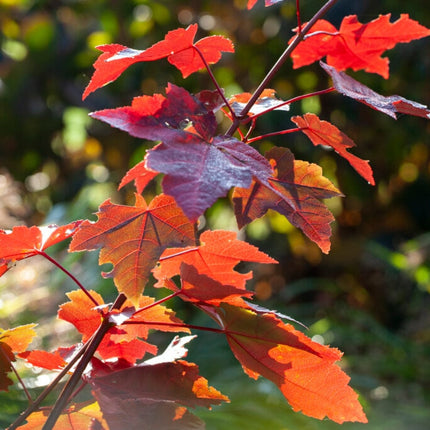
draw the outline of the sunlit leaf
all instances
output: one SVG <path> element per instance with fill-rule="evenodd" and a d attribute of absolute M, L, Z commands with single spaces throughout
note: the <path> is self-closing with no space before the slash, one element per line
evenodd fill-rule
<path fill-rule="evenodd" d="M 128 206 L 112 204 L 109 200 L 101 205 L 97 214 L 99 220 L 94 223 L 86 221 L 81 225 L 70 246 L 70 252 L 100 249 L 99 264 L 111 263 L 114 267 L 112 271 L 104 275 L 113 278 L 119 291 L 124 293 L 130 299 L 137 303 L 148 279 L 151 270 L 164 250 L 169 247 L 190 245 L 194 243 L 194 228 L 178 207 L 172 197 L 164 195 L 160 195 L 154 198 L 148 206 L 141 195 L 136 195 L 136 206 Z"/>

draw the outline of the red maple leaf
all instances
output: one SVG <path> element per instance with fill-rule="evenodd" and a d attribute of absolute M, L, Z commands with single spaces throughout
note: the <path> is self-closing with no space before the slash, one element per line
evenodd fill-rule
<path fill-rule="evenodd" d="M 145 161 L 141 161 L 127 172 L 125 176 L 122 179 L 118 187 L 120 189 L 127 184 L 132 181 L 134 181 L 137 192 L 141 194 L 147 185 L 154 177 L 158 175 L 158 172 L 152 171 L 154 170 L 149 170 L 146 166 Z"/>
<path fill-rule="evenodd" d="M 36 350 L 26 351 L 17 355 L 21 358 L 25 359 L 29 363 L 35 366 L 50 370 L 57 370 L 63 368 L 73 358 L 74 354 L 78 351 L 79 347 L 78 344 L 70 347 L 66 348 L 61 347 L 52 352 L 41 350 Z"/>
<path fill-rule="evenodd" d="M 161 140 L 165 141 L 173 139 L 184 141 L 191 139 L 196 134 L 207 140 L 212 138 L 218 126 L 213 112 L 207 110 L 205 106 L 195 97 L 184 89 L 169 83 L 166 89 L 166 97 L 160 94 L 155 94 L 151 96 L 145 96 L 135 97 L 130 106 L 102 110 L 91 113 L 91 117 L 101 120 L 116 128 L 123 130 L 135 137 L 152 140 Z"/>
<path fill-rule="evenodd" d="M 368 422 L 358 400 L 357 395 L 348 384 L 350 378 L 334 363 L 341 359 L 342 353 L 336 349 L 315 343 L 290 325 L 284 323 L 272 313 L 258 313 L 223 303 L 221 310 L 215 312 L 224 330 L 231 349 L 248 376 L 257 379 L 260 375 L 274 382 L 282 392 L 294 410 L 319 419 L 327 417 L 338 423 L 349 421 Z"/>
<path fill-rule="evenodd" d="M 150 329 L 155 329 L 163 331 L 184 332 L 190 332 L 186 327 L 181 327 L 182 321 L 176 317 L 173 311 L 161 305 L 154 305 L 154 298 L 142 296 L 138 300 L 139 305 L 136 309 L 128 299 L 119 310 L 111 311 L 109 315 L 104 315 L 113 324 L 99 346 L 97 351 L 104 360 L 115 358 L 125 360 L 132 364 L 146 353 L 156 354 L 157 348 L 141 339 L 147 339 Z M 58 317 L 73 324 L 82 335 L 82 342 L 86 342 L 100 326 L 103 311 L 100 306 L 96 309 L 92 301 L 80 289 L 66 294 L 70 300 L 60 306 Z M 103 304 L 102 296 L 93 291 L 89 292 L 99 303 Z M 126 323 L 132 321 L 131 325 Z"/>
<path fill-rule="evenodd" d="M 15 361 L 15 353 L 23 353 L 36 335 L 34 328 L 37 324 L 28 324 L 6 330 L 0 329 L 0 391 L 8 391 L 8 386 L 13 384 L 12 380 L 6 375 L 12 371 L 12 361 Z"/>
<path fill-rule="evenodd" d="M 312 142 L 315 146 L 319 145 L 328 146 L 332 148 L 340 155 L 346 159 L 358 173 L 372 185 L 375 185 L 373 173 L 368 161 L 363 160 L 348 152 L 348 149 L 354 147 L 355 143 L 347 136 L 336 127 L 329 122 L 320 120 L 315 114 L 308 113 L 302 116 L 304 117 L 297 116 L 290 118 Z"/>
<path fill-rule="evenodd" d="M 292 54 L 293 67 L 298 68 L 318 60 L 325 56 L 327 57 L 327 63 L 339 71 L 350 68 L 355 71 L 362 70 L 371 73 L 377 73 L 387 79 L 389 75 L 389 59 L 380 57 L 385 51 L 391 49 L 398 43 L 405 43 L 425 37 L 430 35 L 430 30 L 409 18 L 409 14 L 402 14 L 396 22 L 390 23 L 391 14 L 381 15 L 376 19 L 366 24 L 361 24 L 355 15 L 344 17 L 339 30 L 327 21 L 319 19 L 310 30 L 304 41 L 300 42 Z"/>
<path fill-rule="evenodd" d="M 284 215 L 295 227 L 299 228 L 326 253 L 329 253 L 331 231 L 330 224 L 334 219 L 328 208 L 319 200 L 342 195 L 329 180 L 323 176 L 321 168 L 317 165 L 294 159 L 293 154 L 288 149 L 274 147 L 266 155 L 275 170 L 275 175 L 266 184 L 256 181 L 247 189 L 234 189 L 233 200 L 237 220 L 240 228 L 253 220 L 263 216 L 270 208 Z"/>
<path fill-rule="evenodd" d="M 260 251 L 255 247 L 245 242 L 238 239 L 236 233 L 228 231 L 207 231 L 201 233 L 200 240 L 201 245 L 197 247 L 177 248 L 166 249 L 160 258 L 160 263 L 153 271 L 154 276 L 158 281 L 155 287 L 162 287 L 164 279 L 180 274 L 181 270 L 181 264 L 184 263 L 195 268 L 199 274 L 204 275 L 222 284 L 233 286 L 244 291 L 246 281 L 252 278 L 252 272 L 246 273 L 239 273 L 233 269 L 242 261 L 270 264 L 277 263 L 277 261 Z M 207 294 L 211 294 L 209 290 Z"/>
<path fill-rule="evenodd" d="M 398 113 L 411 115 L 430 119 L 430 110 L 425 105 L 409 100 L 397 95 L 389 96 L 382 96 L 363 84 L 354 79 L 343 72 L 339 72 L 334 68 L 320 61 L 321 67 L 332 77 L 333 84 L 337 91 L 344 95 L 369 106 L 374 109 L 384 113 L 396 119 Z"/>
<path fill-rule="evenodd" d="M 144 50 L 136 50 L 118 44 L 103 45 L 96 47 L 104 53 L 94 63 L 95 72 L 83 95 L 83 100 L 92 92 L 104 85 L 115 80 L 131 65 L 138 62 L 153 61 L 165 58 L 180 70 L 184 78 L 201 69 L 206 68 L 200 54 L 202 54 L 207 64 L 213 64 L 219 61 L 222 52 L 234 52 L 234 46 L 230 40 L 222 36 L 210 36 L 193 42 L 198 28 L 197 24 L 193 24 L 185 29 L 181 28 L 168 32 L 165 39 Z"/>
<path fill-rule="evenodd" d="M 99 264 L 112 263 L 114 267 L 112 271 L 104 276 L 113 278 L 119 291 L 124 293 L 128 298 L 136 302 L 143 290 L 151 270 L 164 250 L 169 247 L 190 245 L 194 243 L 194 228 L 175 203 L 172 197 L 164 195 L 156 196 L 148 206 L 142 196 L 136 194 L 136 206 L 115 205 L 108 200 L 101 205 L 97 214 L 99 220 L 94 223 L 86 221 L 82 224 L 70 245 L 70 252 L 100 249 Z"/>
<path fill-rule="evenodd" d="M 249 187 L 254 176 L 265 182 L 272 172 L 267 160 L 254 148 L 231 136 L 218 136 L 213 138 L 217 125 L 213 112 L 208 112 L 202 102 L 182 88 L 169 84 L 166 91 L 166 97 L 159 94 L 152 97 L 145 96 L 134 99 L 132 105 L 115 109 L 111 109 L 95 112 L 92 116 L 127 132 L 136 137 L 163 141 L 147 153 L 144 164 L 131 173 L 126 180 L 139 178 L 141 171 L 144 176 L 142 180 L 144 184 L 151 176 L 150 171 L 166 174 L 163 180 L 163 191 L 173 197 L 189 219 L 194 221 L 220 197 L 225 196 L 232 187 Z"/>
<path fill-rule="evenodd" d="M 8 266 L 17 261 L 37 255 L 42 254 L 45 249 L 71 237 L 76 231 L 82 221 L 76 221 L 63 226 L 52 225 L 39 227 L 35 226 L 30 227 L 22 226 L 15 226 L 11 232 L 0 230 L 0 276 L 8 270 Z"/>

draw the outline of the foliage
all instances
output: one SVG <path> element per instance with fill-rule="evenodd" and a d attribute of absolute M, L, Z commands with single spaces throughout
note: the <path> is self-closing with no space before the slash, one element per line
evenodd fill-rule
<path fill-rule="evenodd" d="M 158 142 L 123 178 L 120 187 L 134 180 L 137 192 L 134 206 L 118 205 L 108 200 L 100 205 L 97 221 L 81 220 L 59 227 L 16 227 L 11 231 L 0 231 L 0 271 L 2 275 L 18 260 L 38 255 L 52 262 L 72 279 L 81 289 L 67 293 L 70 301 L 60 306 L 58 317 L 73 324 L 82 336 L 81 343 L 52 352 L 27 350 L 13 334 L 26 330 L 26 339 L 33 337 L 32 326 L 4 330 L 0 336 L 2 357 L 1 389 L 7 389 L 11 382 L 6 373 L 14 369 L 15 353 L 32 365 L 61 371 L 51 384 L 9 428 L 46 429 L 68 425 L 72 428 L 121 428 L 126 418 L 132 428 L 148 423 L 163 428 L 204 428 L 204 423 L 189 411 L 189 407 L 217 405 L 229 400 L 200 376 L 197 365 L 183 360 L 188 352 L 184 346 L 191 338 L 176 338 L 163 354 L 157 355 L 158 347 L 148 341 L 149 331 L 186 332 L 200 330 L 225 335 L 231 350 L 247 375 L 255 379 L 262 375 L 277 385 L 294 410 L 319 419 L 327 417 L 336 422 L 367 421 L 356 394 L 348 384 L 349 378 L 336 363 L 343 355 L 337 349 L 321 345 L 283 321 L 292 318 L 247 302 L 253 294 L 244 287 L 251 274 L 238 273 L 234 268 L 241 261 L 275 263 L 273 259 L 228 231 L 199 231 L 199 220 L 207 209 L 230 192 L 238 225 L 243 227 L 272 209 L 284 215 L 325 253 L 330 251 L 331 222 L 335 219 L 322 200 L 342 195 L 336 186 L 324 176 L 318 165 L 295 159 L 291 151 L 285 148 L 273 147 L 263 155 L 251 144 L 273 136 L 302 132 L 315 144 L 330 147 L 347 160 L 362 177 L 374 185 L 373 172 L 368 163 L 349 152 L 355 143 L 335 126 L 311 113 L 290 118 L 297 127 L 254 136 L 257 120 L 272 110 L 286 111 L 294 102 L 336 91 L 395 118 L 398 113 L 429 118 L 430 112 L 425 106 L 398 96 L 383 97 L 341 71 L 347 68 L 379 73 L 388 78 L 388 62 L 379 56 L 399 42 L 406 42 L 429 35 L 430 31 L 404 15 L 392 25 L 387 14 L 363 26 L 354 16 L 344 17 L 339 31 L 321 18 L 336 1 L 329 0 L 307 24 L 301 24 L 299 5 L 296 1 L 298 26 L 284 53 L 253 94 L 237 94 L 228 98 L 209 67 L 220 60 L 222 52 L 233 52 L 233 45 L 225 36 L 210 36 L 194 42 L 197 25 L 169 32 L 163 40 L 144 50 L 135 50 L 122 45 L 102 45 L 103 53 L 95 63 L 95 73 L 84 93 L 84 97 L 118 77 L 133 63 L 166 59 L 181 71 L 184 78 L 205 68 L 216 89 L 195 94 L 169 83 L 165 95 L 137 96 L 130 106 L 96 111 L 90 115 L 138 138 Z M 101 294 L 87 288 L 71 273 L 45 252 L 47 248 L 71 237 L 69 252 L 100 250 L 99 264 L 113 264 L 112 271 L 102 276 L 112 278 L 119 294 L 113 304 L 106 304 Z M 327 56 L 327 64 L 320 65 L 333 78 L 334 87 L 282 101 L 267 86 L 290 55 L 296 68 Z M 184 322 L 162 304 L 177 296 L 209 316 L 218 326 L 198 325 Z M 53 407 L 36 411 L 46 396 L 67 373 L 73 373 Z M 141 194 L 158 174 L 163 174 L 163 191 L 148 203 Z M 92 402 L 67 405 L 77 394 L 75 388 L 81 379 L 92 391 Z M 172 290 L 170 294 L 158 300 L 144 295 L 151 273 L 157 280 L 156 287 Z M 231 123 L 223 134 L 218 134 L 217 114 Z M 360 53 L 360 61 L 350 57 L 351 45 Z M 375 34 L 385 34 L 373 50 Z M 417 30 L 405 36 L 404 25 Z M 139 362 L 148 353 L 157 357 Z M 248 1 L 248 9 L 257 2 Z"/>

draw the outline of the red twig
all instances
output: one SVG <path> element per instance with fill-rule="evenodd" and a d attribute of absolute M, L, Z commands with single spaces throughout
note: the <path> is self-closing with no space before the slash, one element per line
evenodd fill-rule
<path fill-rule="evenodd" d="M 225 96 L 224 92 L 218 83 L 212 71 L 203 54 L 198 47 L 197 47 L 193 45 L 194 50 L 198 53 L 201 59 L 204 64 L 207 71 L 218 92 L 222 98 L 225 104 L 229 110 L 233 118 L 236 118 L 236 115 Z"/>
<path fill-rule="evenodd" d="M 78 286 L 96 306 L 99 306 L 99 304 L 92 296 L 89 292 L 72 273 L 71 273 L 59 263 L 45 252 L 43 251 L 39 251 L 39 254 L 48 260 L 61 270 L 77 284 Z"/>

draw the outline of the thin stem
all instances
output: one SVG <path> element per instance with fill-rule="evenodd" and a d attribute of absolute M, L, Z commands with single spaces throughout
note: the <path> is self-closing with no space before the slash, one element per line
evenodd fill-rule
<path fill-rule="evenodd" d="M 236 118 L 236 115 L 225 96 L 225 95 L 222 89 L 218 83 L 212 71 L 203 54 L 198 47 L 192 45 L 195 50 L 199 55 L 201 59 L 204 64 L 207 71 L 218 92 L 222 98 L 225 104 L 229 110 L 233 118 Z"/>
<path fill-rule="evenodd" d="M 248 139 L 251 134 L 255 128 L 256 125 L 255 116 L 251 117 L 252 121 L 251 125 L 248 130 L 244 138 L 243 136 L 242 139 L 244 142 L 248 142 Z"/>
<path fill-rule="evenodd" d="M 64 387 L 61 393 L 53 407 L 49 416 L 41 430 L 52 430 L 57 420 L 69 401 L 79 381 L 89 362 L 108 331 L 112 325 L 108 318 L 104 318 L 85 351 L 73 374 Z M 118 296 L 114 304 L 111 306 L 110 311 L 114 309 L 119 309 L 126 300 L 126 296 L 121 293 Z"/>
<path fill-rule="evenodd" d="M 221 329 L 214 328 L 183 323 L 158 322 L 150 321 L 140 322 L 142 321 L 125 321 L 123 324 L 133 325 L 138 324 L 161 326 L 173 327 L 186 328 L 198 330 L 205 331 L 220 333 L 225 333 L 225 330 Z"/>
<path fill-rule="evenodd" d="M 300 5 L 300 0 L 296 0 L 296 12 L 297 20 L 298 34 L 302 33 L 301 32 L 301 26 L 302 26 L 301 22 Z"/>
<path fill-rule="evenodd" d="M 312 33 L 307 34 L 304 38 L 305 41 L 307 39 L 313 37 L 317 35 L 323 35 L 336 36 L 340 35 L 340 32 L 331 32 L 320 30 L 321 31 L 316 31 Z"/>
<path fill-rule="evenodd" d="M 14 430 L 23 423 L 28 416 L 33 412 L 38 409 L 39 406 L 43 401 L 51 392 L 61 380 L 69 371 L 83 354 L 85 351 L 92 338 L 85 343 L 79 351 L 57 376 L 43 391 L 31 405 L 23 412 L 20 415 L 8 428 L 8 430 Z"/>
<path fill-rule="evenodd" d="M 168 255 L 160 258 L 158 261 L 162 262 L 163 261 L 191 252 L 197 251 L 200 248 L 196 247 L 192 247 L 194 248 L 189 248 L 182 251 L 178 252 L 174 254 Z"/>
<path fill-rule="evenodd" d="M 161 304 L 181 294 L 181 290 L 179 290 L 163 298 L 156 301 L 151 304 L 144 307 L 136 311 L 132 316 L 134 316 L 151 308 Z"/>
<path fill-rule="evenodd" d="M 75 276 L 59 263 L 45 252 L 43 251 L 39 251 L 39 254 L 48 260 L 61 270 L 75 282 L 78 286 L 96 306 L 99 306 L 99 304 L 92 296 L 88 291 L 80 282 Z"/>
<path fill-rule="evenodd" d="M 248 140 L 247 143 L 251 143 L 267 138 L 275 136 L 293 133 L 299 131 L 303 129 L 301 128 L 292 128 L 294 129 L 289 129 L 275 132 L 269 133 L 262 135 L 256 137 Z"/>
<path fill-rule="evenodd" d="M 335 5 L 338 0 L 328 0 L 326 4 L 313 16 L 303 29 L 294 39 L 279 58 L 275 64 L 262 81 L 251 97 L 250 99 L 242 111 L 240 117 L 236 117 L 229 129 L 227 130 L 226 135 L 231 136 L 234 134 L 249 111 L 258 99 L 262 93 L 267 87 L 269 83 L 274 77 L 299 43 L 303 40 L 304 36 L 309 32 L 313 25 L 327 13 L 329 9 Z"/>

